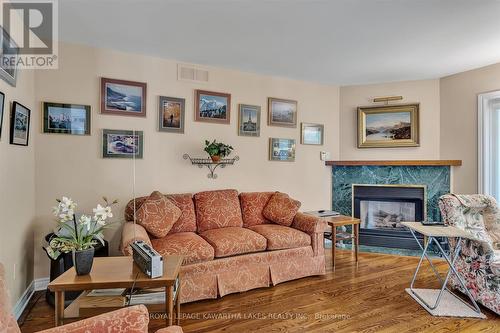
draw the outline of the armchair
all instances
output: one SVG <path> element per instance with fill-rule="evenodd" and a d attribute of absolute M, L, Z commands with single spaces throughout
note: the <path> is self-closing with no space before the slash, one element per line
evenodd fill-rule
<path fill-rule="evenodd" d="M 81 333 L 85 332 L 94 333 L 101 333 L 112 331 L 127 333 L 148 333 L 149 315 L 147 308 L 143 305 L 139 305 L 121 309 L 69 324 L 41 331 L 44 333 Z M 11 312 L 5 279 L 4 266 L 0 263 L 0 332 L 13 333 L 19 333 L 21 332 L 17 322 Z M 161 329 L 156 333 L 182 333 L 182 329 L 178 326 L 172 326 Z"/>
<path fill-rule="evenodd" d="M 467 231 L 474 236 L 475 240 L 463 240 L 462 248 L 455 265 L 458 271 L 466 283 L 467 287 L 475 300 L 500 315 L 500 213 L 496 201 L 493 197 L 479 194 L 471 195 L 459 195 L 449 194 L 441 197 L 439 201 L 440 210 L 445 224 L 452 225 Z M 450 280 L 452 287 L 462 289 L 453 274 Z M 450 240 L 453 249 L 454 247 L 453 240 Z"/>

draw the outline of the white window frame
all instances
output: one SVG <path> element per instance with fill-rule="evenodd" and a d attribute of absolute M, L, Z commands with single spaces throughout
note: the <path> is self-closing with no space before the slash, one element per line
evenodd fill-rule
<path fill-rule="evenodd" d="M 486 125 L 491 123 L 493 118 L 492 116 L 494 103 L 500 101 L 500 91 L 493 91 L 491 92 L 483 93 L 478 95 L 478 192 L 482 194 L 492 194 L 491 163 L 491 156 L 495 153 L 492 151 L 491 140 L 491 127 Z"/>

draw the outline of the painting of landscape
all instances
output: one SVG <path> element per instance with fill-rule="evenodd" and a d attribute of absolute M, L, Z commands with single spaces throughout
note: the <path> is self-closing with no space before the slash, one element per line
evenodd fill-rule
<path fill-rule="evenodd" d="M 105 78 L 101 78 L 101 113 L 108 114 L 145 117 L 146 115 L 146 83 Z"/>
<path fill-rule="evenodd" d="M 384 113 L 366 114 L 366 137 L 367 141 L 377 141 L 384 140 L 388 141 L 397 140 L 407 140 L 411 139 L 411 116 L 410 112 L 400 112 L 396 113 Z"/>
<path fill-rule="evenodd" d="M 106 83 L 106 106 L 108 109 L 112 109 L 129 112 L 141 112 L 142 108 L 142 91 L 141 87 L 120 84 L 110 83 Z"/>
<path fill-rule="evenodd" d="M 297 101 L 279 99 L 273 98 L 269 98 L 269 117 L 268 121 L 269 125 L 273 126 L 277 126 L 296 127 L 297 111 Z"/>
<path fill-rule="evenodd" d="M 413 104 L 404 104 L 384 106 L 378 106 L 358 107 L 358 148 L 411 147 L 419 146 L 419 103 Z"/>
<path fill-rule="evenodd" d="M 206 91 L 197 90 L 196 92 L 197 96 L 195 112 L 195 121 L 201 121 L 230 124 L 230 114 L 231 96 L 230 94 Z"/>

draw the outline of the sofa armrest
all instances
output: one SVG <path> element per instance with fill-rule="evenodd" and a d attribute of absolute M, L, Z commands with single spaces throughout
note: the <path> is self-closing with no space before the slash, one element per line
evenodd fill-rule
<path fill-rule="evenodd" d="M 327 222 L 322 219 L 318 217 L 300 212 L 298 212 L 294 218 L 293 222 L 291 227 L 299 230 L 304 232 L 308 234 L 319 233 L 324 233 L 327 227 Z"/>
<path fill-rule="evenodd" d="M 123 226 L 121 242 L 120 247 L 121 252 L 125 255 L 132 255 L 132 250 L 130 246 L 134 240 L 141 240 L 151 246 L 151 241 L 149 236 L 145 228 L 140 225 L 130 222 L 126 222 Z M 135 227 L 135 232 L 133 231 Z"/>
<path fill-rule="evenodd" d="M 149 315 L 147 308 L 143 305 L 138 305 L 136 306 L 128 307 L 82 320 L 69 324 L 42 331 L 39 333 L 62 333 L 78 331 L 79 332 L 106 332 L 110 331 L 128 333 L 148 333 Z"/>
<path fill-rule="evenodd" d="M 179 326 L 174 326 L 176 325 L 172 326 L 171 326 L 157 330 L 156 333 L 183 333 L 183 331 L 181 327 Z"/>
<path fill-rule="evenodd" d="M 314 254 L 314 256 L 320 256 L 324 255 L 324 233 L 327 227 L 327 223 L 322 219 L 318 217 L 298 212 L 294 218 L 293 222 L 291 227 L 304 232 L 311 236 L 311 242 Z"/>

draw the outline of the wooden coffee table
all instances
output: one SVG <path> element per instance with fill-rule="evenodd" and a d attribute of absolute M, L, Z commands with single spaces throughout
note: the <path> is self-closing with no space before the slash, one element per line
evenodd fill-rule
<path fill-rule="evenodd" d="M 355 256 L 356 263 L 358 262 L 359 242 L 359 231 L 360 219 L 348 216 L 338 215 L 339 216 L 327 217 L 323 218 L 328 224 L 332 229 L 332 266 L 335 270 L 335 247 L 336 241 L 341 240 L 352 240 Z M 352 234 L 343 233 L 341 234 L 337 234 L 337 227 L 344 226 L 347 225 L 352 225 Z"/>
<path fill-rule="evenodd" d="M 53 281 L 49 283 L 48 288 L 55 293 L 55 322 L 56 326 L 62 325 L 64 317 L 64 293 L 67 291 L 81 291 L 97 289 L 120 288 L 155 288 L 165 287 L 166 301 L 165 308 L 167 315 L 167 326 L 173 325 L 174 301 L 176 306 L 176 321 L 179 325 L 180 317 L 180 278 L 179 274 L 183 258 L 182 256 L 171 255 L 173 256 L 164 256 L 163 261 L 163 276 L 158 278 L 152 279 L 146 276 L 134 263 L 132 257 L 110 257 L 94 258 L 94 261 L 91 273 L 84 276 L 77 276 L 74 267 L 68 270 Z M 174 292 L 174 285 L 178 284 L 175 293 Z"/>

